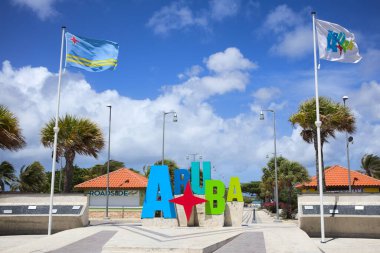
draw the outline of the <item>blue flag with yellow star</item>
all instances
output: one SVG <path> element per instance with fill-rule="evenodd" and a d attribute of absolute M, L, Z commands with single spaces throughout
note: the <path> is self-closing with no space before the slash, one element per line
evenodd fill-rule
<path fill-rule="evenodd" d="M 66 67 L 70 66 L 83 69 L 92 72 L 98 72 L 106 70 L 113 70 L 116 68 L 118 60 L 117 61 L 118 55 L 119 47 L 118 43 L 106 40 L 100 40 L 85 38 L 81 36 L 77 36 L 67 32 L 65 33 L 66 43 Z"/>

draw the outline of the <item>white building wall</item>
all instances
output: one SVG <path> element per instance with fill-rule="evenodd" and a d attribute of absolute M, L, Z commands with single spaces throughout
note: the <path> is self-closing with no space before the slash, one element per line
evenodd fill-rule
<path fill-rule="evenodd" d="M 136 190 L 132 191 L 123 190 L 119 191 L 110 191 L 109 202 L 109 207 L 139 207 L 140 205 L 140 195 L 139 191 Z M 105 190 L 94 190 L 88 192 L 89 198 L 89 202 L 90 207 L 106 207 L 106 199 Z"/>

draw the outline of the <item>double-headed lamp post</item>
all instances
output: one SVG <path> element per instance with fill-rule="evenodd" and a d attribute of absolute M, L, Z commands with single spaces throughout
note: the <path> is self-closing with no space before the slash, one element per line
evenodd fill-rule
<path fill-rule="evenodd" d="M 164 165 L 164 149 L 165 143 L 164 145 L 165 141 L 165 121 L 166 115 L 171 114 L 173 114 L 173 122 L 177 122 L 178 121 L 177 117 L 177 113 L 175 111 L 165 112 L 164 110 L 163 115 L 163 131 L 162 148 L 162 160 L 161 165 Z"/>
<path fill-rule="evenodd" d="M 347 130 L 345 134 L 346 144 L 346 151 L 347 157 L 348 175 L 348 180 L 349 192 L 352 192 L 351 182 L 350 167 L 349 147 L 349 143 L 353 141 L 353 137 L 352 136 L 348 137 L 348 135 Z M 342 99 L 343 99 L 344 107 L 346 107 L 346 100 L 350 99 L 349 98 L 348 96 L 343 96 Z"/>
<path fill-rule="evenodd" d="M 275 174 L 275 192 L 276 210 L 276 220 L 274 221 L 280 221 L 279 218 L 279 211 L 278 192 L 278 188 L 277 169 L 277 162 L 276 143 L 276 130 L 275 115 L 275 111 L 270 109 L 266 109 L 268 110 L 261 110 L 260 115 L 260 120 L 264 120 L 264 111 L 271 112 L 273 113 L 273 122 L 274 140 L 274 156 Z"/>

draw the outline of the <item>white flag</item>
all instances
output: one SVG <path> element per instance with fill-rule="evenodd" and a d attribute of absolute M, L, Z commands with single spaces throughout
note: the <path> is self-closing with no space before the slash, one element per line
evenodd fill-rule
<path fill-rule="evenodd" d="M 359 53 L 358 47 L 356 43 L 354 34 L 350 32 L 346 29 L 338 24 L 332 23 L 325 21 L 316 19 L 316 25 L 318 40 L 319 51 L 319 55 L 320 59 L 349 63 L 355 63 L 359 62 L 362 58 Z"/>

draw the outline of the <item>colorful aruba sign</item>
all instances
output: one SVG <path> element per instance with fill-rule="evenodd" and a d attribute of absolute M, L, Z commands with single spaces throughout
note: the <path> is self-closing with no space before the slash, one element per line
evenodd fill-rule
<path fill-rule="evenodd" d="M 200 162 L 192 162 L 190 172 L 186 169 L 176 169 L 174 172 L 174 195 L 183 195 L 179 197 L 173 198 L 173 194 L 170 181 L 169 171 L 167 165 L 157 166 L 152 166 L 150 172 L 142 214 L 142 218 L 154 218 L 156 211 L 161 211 L 164 218 L 176 218 L 175 204 L 183 205 L 186 213 L 187 220 L 189 220 L 193 206 L 206 202 L 205 209 L 207 215 L 220 215 L 224 213 L 226 201 L 225 200 L 225 186 L 223 182 L 219 180 L 211 180 L 211 162 L 203 162 L 203 187 L 200 183 Z M 229 184 L 229 188 L 227 196 L 227 202 L 235 201 L 243 202 L 243 198 L 240 183 L 238 177 L 232 177 Z M 204 195 L 205 199 L 193 195 L 193 193 L 197 195 Z"/>

